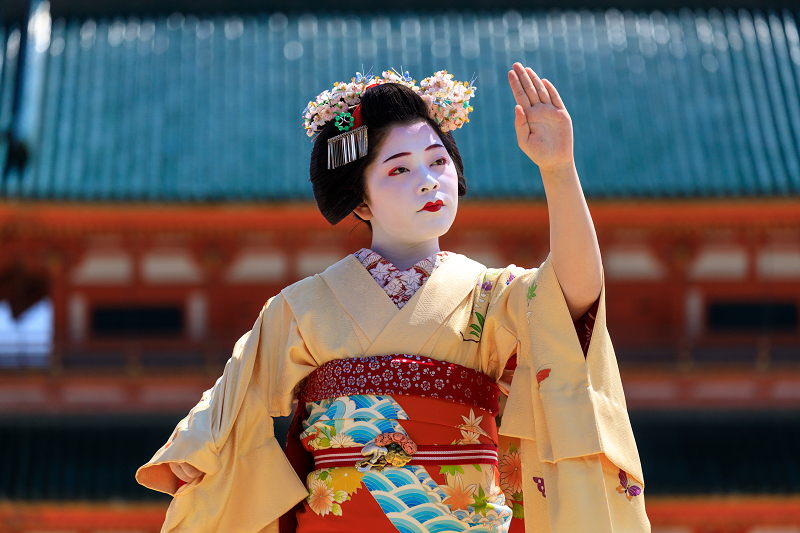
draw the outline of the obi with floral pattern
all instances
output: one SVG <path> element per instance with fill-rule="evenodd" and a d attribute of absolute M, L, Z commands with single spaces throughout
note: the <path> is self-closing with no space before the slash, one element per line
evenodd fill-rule
<path fill-rule="evenodd" d="M 333 361 L 322 366 L 310 376 L 301 395 L 301 405 L 305 406 L 300 443 L 315 460 L 314 468 L 307 476 L 308 496 L 296 516 L 298 533 L 323 532 L 382 531 L 418 532 L 470 531 L 491 533 L 508 531 L 514 514 L 514 501 L 505 495 L 503 485 L 514 484 L 519 472 L 498 463 L 498 437 L 495 417 L 498 413 L 498 386 L 490 379 L 476 370 L 419 356 L 397 354 L 384 356 Z"/>

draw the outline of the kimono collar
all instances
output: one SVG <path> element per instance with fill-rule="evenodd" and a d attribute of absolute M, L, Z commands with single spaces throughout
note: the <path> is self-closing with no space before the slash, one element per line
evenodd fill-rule
<path fill-rule="evenodd" d="M 404 307 L 417 291 L 427 280 L 430 276 L 451 254 L 445 251 L 441 251 L 419 261 L 405 270 L 401 270 L 392 263 L 378 253 L 366 248 L 363 248 L 354 254 L 368 271 L 376 282 L 386 293 L 398 308 Z"/>
<path fill-rule="evenodd" d="M 329 268 L 320 275 L 342 307 L 362 330 L 372 344 L 363 356 L 383 355 L 389 353 L 402 353 L 417 354 L 428 340 L 445 320 L 465 298 L 472 293 L 476 279 L 486 267 L 460 254 L 453 255 L 439 266 L 402 309 L 398 309 L 355 256 L 349 255 Z"/>

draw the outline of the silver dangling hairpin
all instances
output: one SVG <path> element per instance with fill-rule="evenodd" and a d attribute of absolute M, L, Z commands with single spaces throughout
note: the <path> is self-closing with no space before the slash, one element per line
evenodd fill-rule
<path fill-rule="evenodd" d="M 352 162 L 366 155 L 368 150 L 367 126 L 361 126 L 355 129 L 351 129 L 353 121 L 351 119 L 345 128 L 340 124 L 339 117 L 337 117 L 337 125 L 340 130 L 345 129 L 345 133 L 336 136 L 328 140 L 328 169 L 333 169 Z M 344 116 L 342 121 L 347 120 Z"/>

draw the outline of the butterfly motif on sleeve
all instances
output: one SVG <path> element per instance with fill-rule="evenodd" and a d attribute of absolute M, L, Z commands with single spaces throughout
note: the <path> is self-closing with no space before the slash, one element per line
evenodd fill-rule
<path fill-rule="evenodd" d="M 618 486 L 616 490 L 620 493 L 624 493 L 630 502 L 632 497 L 640 495 L 642 492 L 642 488 L 634 484 L 628 484 L 628 478 L 626 472 L 621 469 L 620 468 L 619 473 L 620 486 Z"/>

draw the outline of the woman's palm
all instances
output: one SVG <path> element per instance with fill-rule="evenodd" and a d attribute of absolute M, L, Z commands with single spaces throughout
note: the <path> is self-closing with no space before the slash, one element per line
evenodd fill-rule
<path fill-rule="evenodd" d="M 570 164 L 573 160 L 573 138 L 571 118 L 554 86 L 547 80 L 540 80 L 532 69 L 523 67 L 520 63 L 515 63 L 512 71 L 509 72 L 509 82 L 517 104 L 515 111 L 515 128 L 519 146 L 540 168 L 554 167 L 563 164 Z"/>

